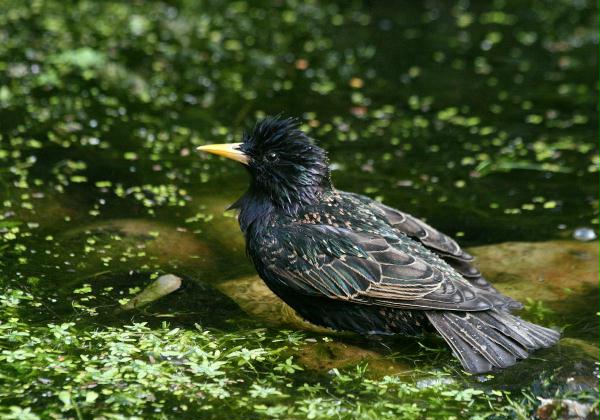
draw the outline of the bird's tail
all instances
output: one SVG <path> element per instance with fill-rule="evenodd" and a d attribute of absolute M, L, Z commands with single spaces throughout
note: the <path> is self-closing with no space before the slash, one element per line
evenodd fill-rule
<path fill-rule="evenodd" d="M 442 335 L 465 369 L 473 373 L 481 373 L 489 371 L 494 367 L 504 368 L 515 364 L 518 359 L 525 359 L 534 350 L 551 346 L 559 340 L 560 334 L 554 330 L 536 325 L 523 320 L 504 311 L 489 310 L 474 312 L 460 312 L 428 311 L 427 316 L 440 335 Z"/>

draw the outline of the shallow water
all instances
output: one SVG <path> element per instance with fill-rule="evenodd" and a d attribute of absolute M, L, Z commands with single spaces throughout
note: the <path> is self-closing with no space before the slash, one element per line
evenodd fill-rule
<path fill-rule="evenodd" d="M 598 56 L 597 5 L 590 2 L 428 2 L 424 4 L 382 2 L 237 2 L 189 1 L 140 3 L 80 2 L 67 8 L 60 2 L 0 3 L 0 282 L 3 286 L 1 331 L 0 412 L 4 415 L 65 418 L 156 416 L 185 412 L 191 418 L 403 418 L 495 415 L 499 418 L 524 418 L 537 408 L 539 395 L 597 402 L 598 320 L 597 243 L 545 242 L 572 238 L 575 229 L 583 227 L 598 233 Z M 395 338 L 378 341 L 309 329 L 287 313 L 273 312 L 247 258 L 234 214 L 224 211 L 245 189 L 246 175 L 239 165 L 194 153 L 196 145 L 235 140 L 261 116 L 280 113 L 301 118 L 304 128 L 330 153 L 334 182 L 339 189 L 362 193 L 414 214 L 473 248 L 480 257 L 483 271 L 506 292 L 527 301 L 526 318 L 565 330 L 563 344 L 507 371 L 482 378 L 464 375 L 440 340 Z M 184 288 L 142 310 L 123 313 L 116 310 L 158 275 L 171 272 L 184 278 Z M 505 241 L 542 243 L 539 250 L 533 245 L 494 246 Z"/>

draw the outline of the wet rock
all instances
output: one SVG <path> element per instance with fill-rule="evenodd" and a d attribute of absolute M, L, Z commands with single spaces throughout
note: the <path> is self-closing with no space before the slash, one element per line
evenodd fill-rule
<path fill-rule="evenodd" d="M 15 219 L 20 221 L 38 223 L 55 228 L 62 226 L 67 225 L 67 220 L 73 220 L 79 217 L 81 205 L 77 197 L 65 194 L 48 191 L 43 192 L 39 191 L 32 193 L 31 205 L 31 209 L 21 208 L 14 208 L 15 215 Z"/>
<path fill-rule="evenodd" d="M 553 241 L 544 243 L 508 243 L 474 248 L 469 250 L 477 257 L 477 264 L 488 279 L 503 292 L 519 300 L 525 301 L 529 297 L 549 303 L 560 309 L 568 299 L 581 291 L 587 292 L 589 287 L 597 287 L 598 271 L 598 244 L 562 241 Z M 293 310 L 271 292 L 258 276 L 250 276 L 223 282 L 217 287 L 233 299 L 248 313 L 272 324 L 294 326 L 315 331 L 324 330 L 300 319 Z"/>
<path fill-rule="evenodd" d="M 520 301 L 525 302 L 529 299 L 540 300 L 555 310 L 568 315 L 574 300 L 588 301 L 585 298 L 593 297 L 592 307 L 586 306 L 592 312 L 597 312 L 598 304 L 597 296 L 599 263 L 599 250 L 598 243 L 584 243 L 573 241 L 551 241 L 538 243 L 513 242 L 474 248 L 469 250 L 477 259 L 476 263 L 486 277 L 501 291 Z"/>
<path fill-rule="evenodd" d="M 182 279 L 172 274 L 167 274 L 160 277 L 153 282 L 128 302 L 120 307 L 121 310 L 130 310 L 143 307 L 173 292 L 181 287 Z"/>
<path fill-rule="evenodd" d="M 137 247 L 145 249 L 147 253 L 155 257 L 160 261 L 187 261 L 191 259 L 207 262 L 212 258 L 212 253 L 209 247 L 201 241 L 193 234 L 174 227 L 157 222 L 139 219 L 116 219 L 89 226 L 86 230 L 101 232 L 114 232 L 119 234 L 131 241 L 137 242 Z"/>
<path fill-rule="evenodd" d="M 594 376 L 594 371 L 598 358 L 598 348 L 597 344 L 583 340 L 563 336 L 557 345 L 536 351 L 527 359 L 521 361 L 512 367 L 507 369 L 497 371 L 490 381 L 490 385 L 514 390 L 519 389 L 525 384 L 537 383 L 540 388 L 551 382 L 555 387 L 566 388 L 579 388 L 598 393 L 598 380 Z"/>
<path fill-rule="evenodd" d="M 369 374 L 374 377 L 405 372 L 410 369 L 406 365 L 387 358 L 380 352 L 368 349 L 363 346 L 343 341 L 350 333 L 336 331 L 315 325 L 299 317 L 294 310 L 273 294 L 258 276 L 248 276 L 243 278 L 217 283 L 216 288 L 235 301 L 242 310 L 262 322 L 273 326 L 299 329 L 310 332 L 335 337 L 335 340 L 310 339 L 299 351 L 297 356 L 301 364 L 307 368 L 323 373 L 331 370 L 352 366 L 362 362 L 369 364 Z"/>
<path fill-rule="evenodd" d="M 140 219 L 115 219 L 96 223 L 68 231 L 58 239 L 61 249 L 70 252 L 75 260 L 75 265 L 79 273 L 101 273 L 128 270 L 147 269 L 170 268 L 174 271 L 183 269 L 186 273 L 192 271 L 196 273 L 203 272 L 212 268 L 214 264 L 213 252 L 207 244 L 192 233 L 163 223 Z"/>
<path fill-rule="evenodd" d="M 238 199 L 233 197 L 230 199 L 219 199 L 211 198 L 202 205 L 206 208 L 206 212 L 211 214 L 213 218 L 210 222 L 206 224 L 206 229 L 211 232 L 211 237 L 215 237 L 218 242 L 227 247 L 226 251 L 234 253 L 241 257 L 245 257 L 245 240 L 238 223 L 237 216 L 237 212 L 233 210 L 226 210 Z"/>
<path fill-rule="evenodd" d="M 527 308 L 518 314 L 531 321 L 562 329 L 563 337 L 556 346 L 538 351 L 531 357 L 513 368 L 502 371 L 495 380 L 499 383 L 517 386 L 527 381 L 535 381 L 541 371 L 553 372 L 555 381 L 566 383 L 571 377 L 590 376 L 598 359 L 598 258 L 598 243 L 570 241 L 551 241 L 539 243 L 506 243 L 474 248 L 470 250 L 477 258 L 477 263 L 486 277 L 502 292 L 524 303 Z"/>
<path fill-rule="evenodd" d="M 284 326 L 322 333 L 333 333 L 334 331 L 329 329 L 317 326 L 308 322 L 299 317 L 293 309 L 286 304 L 273 293 L 257 275 L 227 281 L 216 284 L 217 289 L 224 293 L 232 299 L 247 313 L 265 323 L 275 326 Z"/>

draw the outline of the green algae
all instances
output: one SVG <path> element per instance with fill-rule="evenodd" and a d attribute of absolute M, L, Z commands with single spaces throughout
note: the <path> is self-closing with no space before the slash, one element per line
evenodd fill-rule
<path fill-rule="evenodd" d="M 20 319 L 18 311 L 37 304 L 35 296 L 15 290 L 8 290 L 2 300 L 4 313 L 11 316 L 2 323 L 1 374 L 3 381 L 0 395 L 5 403 L 4 418 L 27 414 L 31 419 L 44 418 L 162 418 L 174 416 L 182 418 L 312 418 L 370 419 L 391 418 L 457 418 L 466 414 L 471 418 L 519 418 L 517 410 L 531 410 L 535 403 L 524 399 L 517 404 L 509 391 L 473 388 L 443 372 L 428 373 L 428 380 L 419 382 L 393 374 L 374 379 L 367 377 L 368 367 L 364 364 L 344 369 L 333 369 L 326 375 L 307 375 L 290 353 L 308 339 L 301 333 L 282 330 L 274 334 L 264 329 L 242 330 L 231 333 L 205 330 L 198 325 L 190 328 L 172 327 L 166 324 L 150 327 L 144 322 L 101 328 L 81 328 L 72 322 L 31 325 Z M 576 395 L 581 401 L 593 400 L 593 395 L 580 392 Z"/>

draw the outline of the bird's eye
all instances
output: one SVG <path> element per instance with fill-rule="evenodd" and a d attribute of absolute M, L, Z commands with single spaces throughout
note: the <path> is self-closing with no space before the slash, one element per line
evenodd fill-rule
<path fill-rule="evenodd" d="M 273 152 L 268 152 L 264 157 L 265 160 L 269 162 L 273 162 L 277 161 L 278 157 L 277 153 Z"/>

